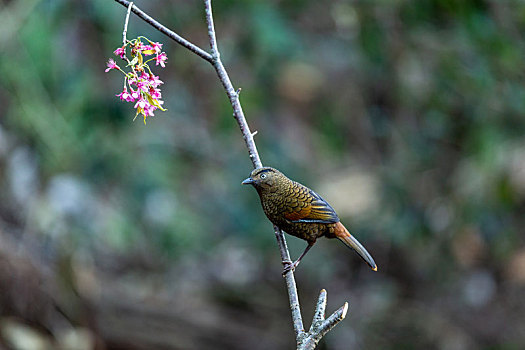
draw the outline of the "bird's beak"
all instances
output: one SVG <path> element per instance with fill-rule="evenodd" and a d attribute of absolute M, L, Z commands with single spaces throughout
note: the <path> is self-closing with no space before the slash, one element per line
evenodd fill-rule
<path fill-rule="evenodd" d="M 243 185 L 253 184 L 256 182 L 250 177 L 248 178 L 243 181 L 242 182 Z"/>

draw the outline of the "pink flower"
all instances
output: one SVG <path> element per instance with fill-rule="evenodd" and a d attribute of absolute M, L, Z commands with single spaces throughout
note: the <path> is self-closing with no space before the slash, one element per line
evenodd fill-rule
<path fill-rule="evenodd" d="M 125 56 L 125 46 L 122 47 L 118 48 L 114 51 L 115 56 L 116 55 L 121 57 L 119 58 L 124 58 Z"/>
<path fill-rule="evenodd" d="M 156 53 L 160 53 L 162 49 L 163 44 L 161 44 L 157 42 L 153 42 L 152 41 L 151 46 L 155 51 Z"/>
<path fill-rule="evenodd" d="M 156 88 L 157 87 L 162 84 L 163 84 L 163 81 L 160 80 L 159 77 L 154 75 L 155 74 L 150 74 L 148 80 L 151 85 Z"/>
<path fill-rule="evenodd" d="M 124 87 L 122 91 L 116 95 L 120 100 L 128 102 L 133 102 L 136 113 L 135 118 L 140 114 L 144 119 L 145 124 L 147 117 L 154 116 L 154 112 L 158 109 L 163 111 L 167 110 L 161 106 L 165 103 L 161 99 L 162 95 L 160 87 L 164 82 L 151 72 L 149 63 L 154 60 L 156 65 L 159 65 L 164 68 L 168 57 L 166 53 L 162 51 L 163 45 L 158 42 L 153 42 L 148 39 L 144 38 L 145 42 L 141 42 L 141 36 L 136 39 L 129 41 L 121 47 L 118 47 L 112 52 L 117 56 L 127 61 L 129 66 L 121 69 L 112 58 L 108 60 L 105 72 L 115 69 L 120 70 L 124 75 Z M 133 60 L 129 61 L 126 56 L 128 44 Z M 145 59 L 144 55 L 153 56 Z M 129 71 L 125 71 L 129 67 Z"/>
<path fill-rule="evenodd" d="M 164 68 L 165 66 L 165 62 L 167 59 L 167 57 L 166 53 L 162 52 L 155 57 L 156 65 L 160 65 L 159 64 Z"/>
<path fill-rule="evenodd" d="M 124 100 L 128 102 L 132 102 L 136 99 L 134 98 L 133 98 L 131 94 L 128 93 L 127 88 L 124 88 L 124 89 L 121 93 L 116 95 L 117 96 L 122 100 Z"/>
<path fill-rule="evenodd" d="M 147 82 L 143 81 L 140 81 L 136 83 L 137 88 L 141 91 L 145 92 L 148 91 L 148 86 Z"/>
<path fill-rule="evenodd" d="M 120 68 L 115 62 L 113 59 L 109 59 L 107 63 L 107 67 L 109 67 L 104 71 L 107 72 L 113 69 L 120 69 Z"/>
<path fill-rule="evenodd" d="M 149 116 L 154 116 L 154 111 L 158 108 L 152 105 L 148 105 L 145 109 L 145 111 L 148 117 Z"/>
<path fill-rule="evenodd" d="M 138 90 L 135 90 L 131 89 L 131 96 L 133 100 L 131 101 L 135 101 L 134 100 L 139 98 L 140 96 L 140 94 Z"/>
<path fill-rule="evenodd" d="M 153 99 L 157 99 L 161 98 L 161 94 L 160 89 L 157 89 L 152 86 L 151 85 L 148 92 Z"/>
<path fill-rule="evenodd" d="M 145 108 L 145 107 L 149 106 L 149 103 L 145 100 L 142 98 L 140 98 L 136 103 L 134 107 L 136 109 L 140 109 L 144 110 Z"/>

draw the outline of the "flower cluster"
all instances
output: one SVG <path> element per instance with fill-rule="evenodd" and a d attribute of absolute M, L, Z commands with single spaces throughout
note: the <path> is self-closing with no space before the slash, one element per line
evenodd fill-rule
<path fill-rule="evenodd" d="M 164 68 L 167 57 L 166 53 L 162 51 L 162 44 L 157 42 L 153 42 L 143 36 L 136 39 L 128 40 L 126 44 L 116 49 L 113 53 L 126 61 L 130 71 L 127 72 L 120 68 L 112 58 L 108 60 L 105 72 L 112 70 L 119 70 L 125 75 L 123 91 L 117 95 L 121 100 L 129 102 L 135 102 L 136 116 L 142 115 L 146 125 L 146 118 L 154 115 L 155 110 L 159 109 L 165 111 L 162 106 L 161 93 L 159 86 L 163 83 L 159 78 L 153 74 L 148 64 L 154 61 L 155 65 L 159 65 Z M 126 56 L 129 48 L 131 60 Z M 141 39 L 146 40 L 148 44 L 144 44 Z"/>

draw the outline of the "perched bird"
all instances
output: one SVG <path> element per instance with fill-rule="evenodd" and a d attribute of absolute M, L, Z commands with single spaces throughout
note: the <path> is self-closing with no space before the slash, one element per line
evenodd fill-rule
<path fill-rule="evenodd" d="M 371 256 L 363 246 L 354 238 L 340 221 L 334 209 L 317 193 L 303 185 L 288 178 L 278 170 L 270 167 L 262 167 L 252 171 L 249 177 L 241 183 L 253 185 L 259 195 L 265 214 L 272 223 L 287 233 L 307 241 L 308 245 L 304 251 L 296 261 L 286 265 L 283 274 L 290 270 L 294 270 L 319 237 L 337 238 L 350 248 L 356 251 L 360 256 L 373 270 L 377 272 L 377 266 Z"/>

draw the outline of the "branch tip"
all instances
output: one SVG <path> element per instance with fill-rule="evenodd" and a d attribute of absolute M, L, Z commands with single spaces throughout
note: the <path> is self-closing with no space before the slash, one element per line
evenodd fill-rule
<path fill-rule="evenodd" d="M 312 328 L 317 322 L 321 322 L 325 319 L 325 315 L 327 302 L 327 293 L 325 289 L 322 289 L 320 292 L 317 303 L 315 312 L 312 323 Z"/>
<path fill-rule="evenodd" d="M 348 310 L 348 302 L 345 302 L 345 303 L 342 308 L 343 308 L 341 316 L 341 320 L 345 318 Z"/>

